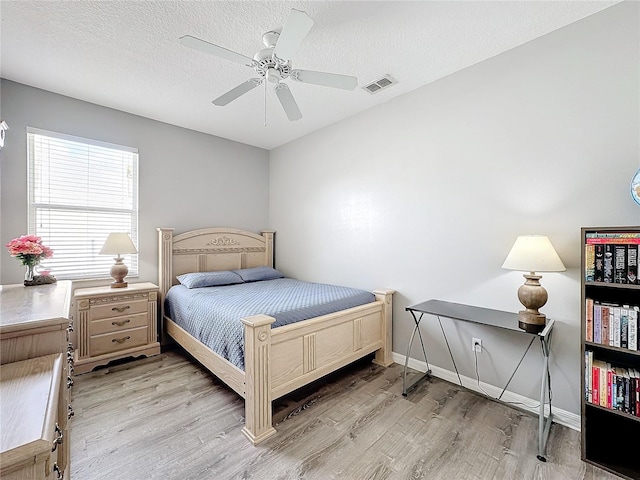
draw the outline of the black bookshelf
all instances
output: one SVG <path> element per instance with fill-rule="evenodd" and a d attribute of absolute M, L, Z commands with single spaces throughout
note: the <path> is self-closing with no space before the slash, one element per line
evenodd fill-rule
<path fill-rule="evenodd" d="M 615 283 L 615 276 L 613 282 L 593 281 L 590 277 L 590 253 L 587 247 L 587 238 L 602 237 L 605 243 L 607 237 L 615 239 L 611 243 L 624 242 L 624 234 L 634 234 L 640 237 L 640 226 L 624 227 L 581 228 L 582 248 L 581 291 L 581 374 L 581 414 L 582 460 L 627 479 L 640 480 L 640 459 L 637 454 L 630 453 L 621 439 L 630 439 L 633 445 L 640 437 L 640 416 L 636 415 L 639 410 L 628 412 L 608 406 L 600 406 L 593 397 L 591 403 L 588 399 L 589 378 L 587 374 L 586 352 L 592 352 L 592 358 L 627 371 L 640 370 L 640 344 L 637 340 L 633 348 L 609 345 L 603 333 L 599 342 L 595 341 L 593 333 L 587 336 L 587 328 L 594 329 L 593 311 L 589 312 L 587 299 L 606 304 L 634 307 L 640 305 L 640 283 Z M 588 315 L 591 315 L 591 325 L 588 326 Z M 636 240 L 628 240 L 629 244 Z M 640 317 L 638 323 L 640 328 Z"/>

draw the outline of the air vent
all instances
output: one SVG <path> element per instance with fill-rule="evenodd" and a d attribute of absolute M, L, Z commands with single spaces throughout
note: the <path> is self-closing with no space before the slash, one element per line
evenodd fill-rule
<path fill-rule="evenodd" d="M 377 93 L 383 89 L 387 88 L 392 85 L 398 82 L 391 76 L 387 74 L 381 78 L 361 88 L 367 91 L 371 94 Z"/>

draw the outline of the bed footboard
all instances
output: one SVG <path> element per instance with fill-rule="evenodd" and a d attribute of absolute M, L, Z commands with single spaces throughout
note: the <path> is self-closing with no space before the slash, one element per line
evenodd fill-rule
<path fill-rule="evenodd" d="M 242 432 L 255 446 L 276 433 L 272 425 L 272 401 L 375 351 L 374 363 L 388 367 L 393 361 L 391 357 L 391 319 L 393 290 L 375 290 L 376 302 L 272 329 L 273 317 L 260 315 L 244 318 L 245 358 L 245 426 Z"/>

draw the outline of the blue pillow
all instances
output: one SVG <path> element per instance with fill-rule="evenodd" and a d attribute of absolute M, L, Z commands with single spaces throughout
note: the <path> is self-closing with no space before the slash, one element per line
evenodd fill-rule
<path fill-rule="evenodd" d="M 197 272 L 184 274 L 176 277 L 178 281 L 189 289 L 214 286 L 219 286 L 244 283 L 242 278 L 237 274 L 231 271 L 214 271 L 210 272 Z"/>
<path fill-rule="evenodd" d="M 269 280 L 279 278 L 284 278 L 283 274 L 274 268 L 265 266 L 260 266 L 262 267 L 258 267 L 236 270 L 232 271 L 237 274 L 241 277 L 244 282 L 252 282 L 256 281 Z"/>

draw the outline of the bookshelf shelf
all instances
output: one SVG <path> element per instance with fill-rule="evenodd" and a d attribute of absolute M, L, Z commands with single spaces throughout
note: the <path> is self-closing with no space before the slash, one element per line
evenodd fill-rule
<path fill-rule="evenodd" d="M 595 282 L 585 282 L 585 286 L 589 288 L 606 288 L 628 290 L 640 290 L 640 285 L 620 284 L 611 283 Z"/>
<path fill-rule="evenodd" d="M 585 348 L 592 350 L 598 350 L 602 349 L 607 350 L 613 352 L 619 352 L 623 354 L 640 357 L 640 351 L 636 351 L 630 350 L 626 348 L 606 346 L 596 343 L 585 341 Z"/>
<path fill-rule="evenodd" d="M 619 442 L 611 442 L 612 438 L 640 438 L 640 322 L 640 287 L 637 262 L 640 252 L 640 226 L 626 227 L 582 228 L 581 311 L 581 348 L 583 367 L 581 376 L 582 460 L 627 479 L 640 479 L 640 463 L 634 455 L 630 455 Z"/>
<path fill-rule="evenodd" d="M 635 416 L 618 410 L 614 410 L 597 405 L 590 403 L 586 403 L 585 406 L 587 408 L 592 408 L 604 411 L 611 414 L 621 416 L 629 419 L 636 422 L 640 422 L 640 417 Z"/>

